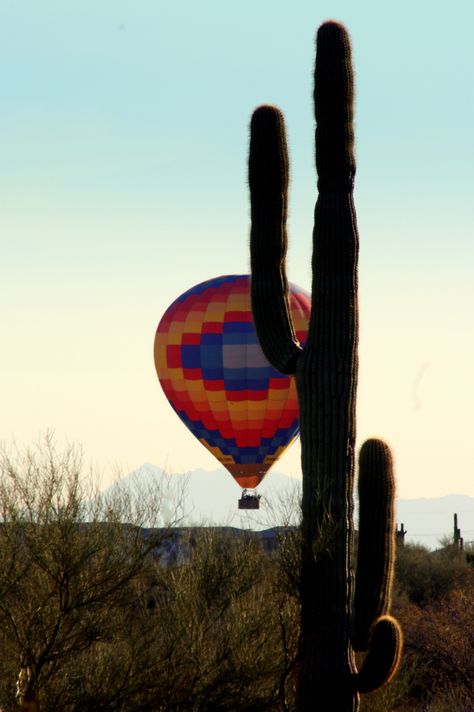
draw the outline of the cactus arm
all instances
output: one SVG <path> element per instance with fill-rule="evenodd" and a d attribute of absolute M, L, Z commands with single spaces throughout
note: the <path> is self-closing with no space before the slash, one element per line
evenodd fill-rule
<path fill-rule="evenodd" d="M 249 178 L 251 205 L 251 266 L 252 272 L 251 285 L 252 307 L 256 329 L 263 352 L 273 367 L 285 374 L 294 374 L 301 348 L 296 337 L 289 306 L 288 285 L 285 269 L 285 262 L 287 247 L 287 234 L 286 229 L 289 165 L 283 114 L 274 106 L 260 106 L 253 114 L 250 127 Z"/>
<path fill-rule="evenodd" d="M 356 651 L 367 650 L 371 627 L 378 618 L 388 612 L 390 607 L 395 553 L 394 502 L 395 485 L 391 452 L 387 444 L 377 439 L 370 439 L 362 445 L 359 455 L 359 524 L 356 578 L 353 611 L 353 623 L 352 644 Z"/>
<path fill-rule="evenodd" d="M 368 654 L 365 658 L 359 672 L 355 678 L 355 688 L 363 694 L 377 689 L 391 680 L 399 667 L 403 646 L 403 638 L 402 631 L 397 621 L 389 615 L 379 618 L 372 631 Z"/>
<path fill-rule="evenodd" d="M 402 631 L 396 619 L 386 614 L 390 611 L 395 555 L 394 502 L 395 486 L 392 456 L 388 445 L 379 439 L 370 439 L 363 444 L 359 454 L 359 533 L 355 590 L 353 612 L 352 644 L 356 651 L 368 651 L 360 670 L 355 679 L 356 689 L 362 693 L 373 691 L 387 682 L 394 676 L 399 665 L 403 644 Z"/>

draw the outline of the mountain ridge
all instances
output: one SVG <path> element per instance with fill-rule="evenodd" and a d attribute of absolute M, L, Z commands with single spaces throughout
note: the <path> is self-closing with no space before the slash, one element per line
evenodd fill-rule
<path fill-rule="evenodd" d="M 211 471 L 200 468 L 184 474 L 169 474 L 162 468 L 149 463 L 144 464 L 109 487 L 104 492 L 110 491 L 115 487 L 146 487 L 158 480 L 165 493 L 168 509 L 172 508 L 183 487 L 185 496 L 181 496 L 183 515 L 180 521 L 183 526 L 232 526 L 260 530 L 283 524 L 296 524 L 298 517 L 301 480 L 272 470 L 259 486 L 258 492 L 261 496 L 261 507 L 259 511 L 244 512 L 236 507 L 242 490 L 229 473 L 222 467 Z M 398 498 L 396 502 L 396 520 L 399 526 L 402 522 L 407 532 L 405 542 L 418 543 L 430 549 L 439 548 L 441 540 L 453 537 L 454 525 L 454 513 L 458 513 L 458 525 L 466 543 L 474 541 L 474 497 L 460 494 L 450 494 L 437 497 L 423 497 L 410 499 Z"/>

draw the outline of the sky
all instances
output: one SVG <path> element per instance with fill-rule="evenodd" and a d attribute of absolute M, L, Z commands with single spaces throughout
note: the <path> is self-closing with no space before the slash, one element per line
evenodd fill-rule
<path fill-rule="evenodd" d="M 168 304 L 194 284 L 214 276 L 249 272 L 249 205 L 246 173 L 250 114 L 259 103 L 276 103 L 286 115 L 291 167 L 288 279 L 309 291 L 312 219 L 316 190 L 312 88 L 315 30 L 329 17 L 342 21 L 351 33 L 356 81 L 356 201 L 360 238 L 360 370 L 358 400 L 358 444 L 371 435 L 385 438 L 394 450 L 400 498 L 432 497 L 455 493 L 474 496 L 473 462 L 474 340 L 473 224 L 474 104 L 474 5 L 468 0 L 437 4 L 404 0 L 389 5 L 363 0 L 355 2 L 204 1 L 199 4 L 158 0 L 0 0 L 0 325 L 2 336 L 0 363 L 0 441 L 28 445 L 49 429 L 60 443 L 81 444 L 86 458 L 108 479 L 111 470 L 129 472 L 147 461 L 176 473 L 201 468 L 214 470 L 218 463 L 185 429 L 164 398 L 153 365 L 153 341 L 157 325 Z M 276 469 L 293 476 L 301 475 L 299 446 L 295 444 L 280 460 Z"/>

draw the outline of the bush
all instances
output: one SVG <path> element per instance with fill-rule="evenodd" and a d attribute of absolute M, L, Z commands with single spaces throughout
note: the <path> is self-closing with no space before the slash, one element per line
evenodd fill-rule
<path fill-rule="evenodd" d="M 438 705 L 452 697 L 462 701 L 462 705 L 451 707 L 451 710 L 468 710 L 474 708 L 474 660 L 472 653 L 474 646 L 474 610 L 472 604 L 474 597 L 474 580 L 461 589 L 451 590 L 446 596 L 430 603 L 424 608 L 411 604 L 404 606 L 403 617 L 406 628 L 405 645 L 405 656 L 408 661 L 416 662 L 417 675 L 411 689 L 411 696 L 427 705 Z"/>
<path fill-rule="evenodd" d="M 273 565 L 257 541 L 218 534 L 211 530 L 200 532 L 194 543 L 191 557 L 188 563 L 167 572 L 168 594 L 166 607 L 159 607 L 155 615 L 155 624 L 162 630 L 170 648 L 174 648 L 167 662 L 166 702 L 164 706 L 156 709 L 177 710 L 274 710 L 276 699 L 285 692 L 280 687 L 280 677 L 285 668 L 285 650 L 282 631 L 293 631 L 297 611 L 285 597 L 273 591 Z"/>
<path fill-rule="evenodd" d="M 290 709 L 293 682 L 290 674 L 294 664 L 298 631 L 298 603 L 277 585 L 277 562 L 265 553 L 258 541 L 245 533 L 238 537 L 223 530 L 193 529 L 187 544 L 185 561 L 173 566 L 163 566 L 159 552 L 174 530 L 161 527 L 163 492 L 157 487 L 131 493 L 115 487 L 107 498 L 99 495 L 93 477 L 83 473 L 81 459 L 74 447 L 58 454 L 49 436 L 36 450 L 13 456 L 4 452 L 1 461 L 0 503 L 0 704 L 5 711 L 15 709 L 17 680 L 21 675 L 21 699 L 38 698 L 42 710 L 105 712 L 124 710 L 257 710 Z"/>
<path fill-rule="evenodd" d="M 121 490 L 106 498 L 99 496 L 94 478 L 83 473 L 80 454 L 72 447 L 61 453 L 56 452 L 51 436 L 47 437 L 36 449 L 14 454 L 3 452 L 0 461 L 0 699 L 3 709 L 11 709 L 17 696 L 16 681 L 21 678 L 20 698 L 29 699 L 38 693 L 46 709 L 67 709 L 69 680 L 81 674 L 80 661 L 122 635 L 127 635 L 132 624 L 129 611 L 133 601 L 143 598 L 142 581 L 151 564 L 150 553 L 158 543 L 143 536 L 142 525 L 159 517 L 163 492 L 159 487 L 151 488 L 141 497 L 126 496 Z"/>
<path fill-rule="evenodd" d="M 432 553 L 420 545 L 409 545 L 399 547 L 397 554 L 396 575 L 396 586 L 399 592 L 406 594 L 409 600 L 423 607 L 434 601 L 439 600 L 450 592 L 467 585 L 472 578 L 472 570 L 463 552 L 453 546 L 448 546 Z"/>

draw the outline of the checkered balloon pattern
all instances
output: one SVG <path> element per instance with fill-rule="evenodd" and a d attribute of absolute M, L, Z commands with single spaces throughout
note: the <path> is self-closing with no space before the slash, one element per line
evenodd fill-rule
<path fill-rule="evenodd" d="M 298 407 L 294 377 L 282 375 L 270 366 L 259 345 L 252 317 L 250 293 L 250 277 L 246 275 L 231 275 L 212 279 L 197 285 L 177 298 L 164 314 L 157 328 L 154 350 L 156 370 L 163 390 L 175 412 L 199 440 L 229 471 L 242 488 L 255 488 L 273 464 L 297 437 L 299 430 Z M 297 337 L 301 344 L 305 343 L 310 311 L 310 296 L 295 285 L 290 285 L 291 311 Z"/>

